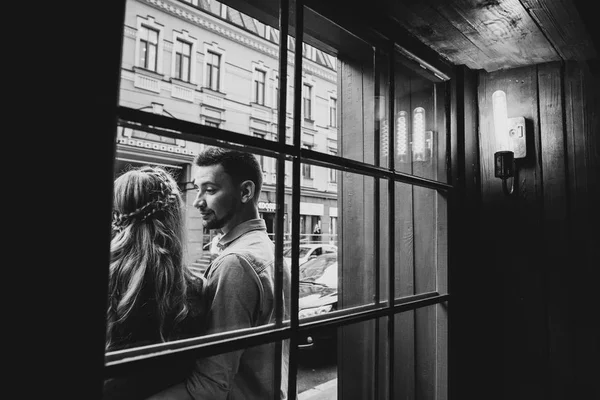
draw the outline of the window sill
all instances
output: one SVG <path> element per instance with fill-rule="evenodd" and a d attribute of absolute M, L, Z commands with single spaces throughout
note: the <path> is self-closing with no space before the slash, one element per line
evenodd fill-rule
<path fill-rule="evenodd" d="M 272 110 L 272 108 L 267 106 L 264 104 L 262 104 L 254 102 L 250 102 L 250 106 L 253 107 L 255 107 L 263 110 L 268 111 Z"/>
<path fill-rule="evenodd" d="M 181 80 L 173 77 L 169 79 L 172 84 L 177 84 L 177 85 L 191 89 L 196 89 L 197 86 L 198 85 L 192 82 Z"/>
<path fill-rule="evenodd" d="M 223 92 L 218 91 L 205 86 L 201 88 L 201 92 L 206 93 L 212 94 L 223 98 L 227 95 Z"/>
<path fill-rule="evenodd" d="M 164 74 L 156 72 L 156 71 L 149 70 L 142 67 L 136 66 L 134 66 L 133 69 L 134 72 L 137 73 L 154 78 L 158 79 L 162 79 L 164 78 Z"/>

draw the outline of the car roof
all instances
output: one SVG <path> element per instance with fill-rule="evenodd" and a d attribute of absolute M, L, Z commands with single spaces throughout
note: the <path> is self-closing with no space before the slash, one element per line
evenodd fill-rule
<path fill-rule="evenodd" d="M 327 244 L 323 244 L 315 243 L 305 244 L 301 243 L 299 247 L 308 247 L 312 248 L 319 247 L 336 247 L 335 245 Z"/>

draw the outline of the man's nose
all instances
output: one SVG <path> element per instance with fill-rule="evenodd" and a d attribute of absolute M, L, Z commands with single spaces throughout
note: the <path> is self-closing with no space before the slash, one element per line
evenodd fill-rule
<path fill-rule="evenodd" d="M 193 206 L 199 209 L 203 209 L 206 207 L 206 203 L 205 199 L 200 195 L 202 194 L 198 194 L 196 198 L 193 203 Z"/>

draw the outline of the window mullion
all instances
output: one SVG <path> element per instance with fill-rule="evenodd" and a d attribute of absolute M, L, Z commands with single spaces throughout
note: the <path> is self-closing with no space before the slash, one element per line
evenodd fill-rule
<path fill-rule="evenodd" d="M 277 211 L 276 216 L 275 257 L 276 268 L 275 275 L 275 300 L 276 326 L 281 327 L 284 315 L 283 308 L 288 306 L 287 301 L 284 296 L 283 265 L 284 226 L 285 184 L 285 156 L 278 153 L 276 170 L 277 174 L 276 183 L 276 197 Z M 289 22 L 289 0 L 280 0 L 279 19 L 280 28 L 279 47 L 279 87 L 283 87 L 283 93 L 286 93 L 287 85 L 287 77 L 288 49 L 287 42 Z M 286 94 L 277 99 L 278 105 L 278 119 L 277 132 L 279 144 L 285 145 L 286 137 Z M 281 385 L 282 357 L 280 356 L 285 350 L 282 345 L 282 341 L 277 341 L 275 347 L 276 347 L 274 364 L 276 372 L 274 386 L 274 400 L 279 400 L 279 389 Z M 291 352 L 291 346 L 287 350 Z M 288 366 L 288 371 L 292 370 Z"/>
<path fill-rule="evenodd" d="M 290 345 L 288 395 L 290 400 L 296 400 L 297 384 L 297 372 L 299 309 L 299 256 L 300 228 L 299 224 L 300 208 L 301 162 L 300 156 L 301 150 L 302 87 L 302 70 L 303 60 L 302 54 L 304 1 L 296 0 L 291 2 L 294 6 L 295 16 L 294 24 L 295 28 L 294 75 L 293 146 L 292 193 L 292 225 L 291 290 L 291 332 Z"/>
<path fill-rule="evenodd" d="M 388 299 L 390 312 L 388 315 L 388 353 L 389 357 L 388 362 L 388 398 L 394 398 L 394 378 L 395 352 L 394 348 L 395 336 L 395 316 L 394 312 L 395 286 L 395 188 L 395 181 L 391 179 L 388 182 L 388 238 L 389 242 L 388 251 L 389 268 L 388 271 Z M 389 109 L 388 118 L 388 135 L 389 163 L 388 167 L 393 171 L 395 168 L 394 131 L 395 73 L 394 75 L 395 60 L 393 48 L 393 43 L 389 52 L 389 90 L 388 94 L 389 100 L 388 105 Z"/>

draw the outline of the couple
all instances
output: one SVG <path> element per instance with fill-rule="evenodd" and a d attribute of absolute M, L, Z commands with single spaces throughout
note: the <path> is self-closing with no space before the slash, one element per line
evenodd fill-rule
<path fill-rule="evenodd" d="M 254 155 L 245 152 L 209 147 L 194 158 L 196 168 L 193 179 L 197 192 L 193 205 L 198 209 L 205 228 L 220 230 L 223 234 L 218 244 L 219 253 L 202 278 L 193 276 L 183 263 L 184 243 L 183 199 L 175 181 L 163 168 L 144 167 L 126 172 L 115 180 L 114 190 L 113 233 L 109 279 L 106 347 L 108 351 L 263 325 L 274 322 L 274 281 L 275 277 L 274 246 L 267 235 L 265 223 L 259 218 L 257 205 L 262 185 L 262 173 Z M 275 343 L 258 346 L 209 357 L 188 360 L 159 371 L 141 371 L 125 378 L 114 378 L 106 381 L 104 387 L 105 399 L 260 399 L 273 398 Z M 284 340 L 282 361 L 281 398 L 287 398 L 288 343 Z M 284 318 L 290 318 L 286 305 L 289 300 L 290 270 L 284 263 Z"/>

